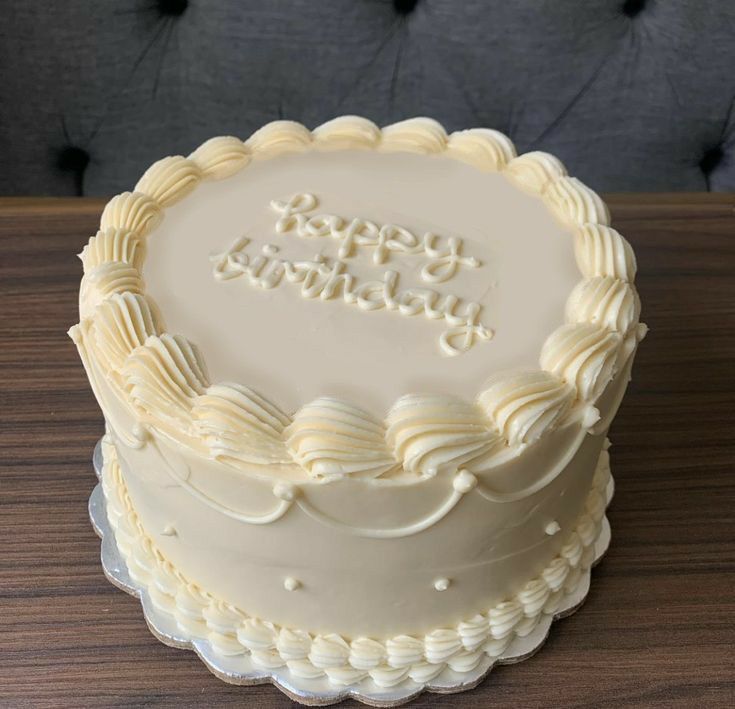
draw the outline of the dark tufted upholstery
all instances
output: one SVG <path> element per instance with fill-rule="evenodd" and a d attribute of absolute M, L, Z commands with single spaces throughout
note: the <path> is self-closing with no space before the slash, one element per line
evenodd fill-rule
<path fill-rule="evenodd" d="M 187 153 L 213 134 L 247 135 L 264 123 L 283 116 L 312 126 L 341 113 L 358 113 L 383 124 L 416 115 L 434 116 L 449 129 L 478 126 L 495 127 L 512 136 L 520 151 L 543 148 L 560 156 L 575 174 L 599 190 L 735 190 L 735 0 L 187 0 L 17 0 L 5 2 L 5 17 L 0 29 L 0 194 L 110 194 L 130 187 L 149 163 L 166 154 Z"/>

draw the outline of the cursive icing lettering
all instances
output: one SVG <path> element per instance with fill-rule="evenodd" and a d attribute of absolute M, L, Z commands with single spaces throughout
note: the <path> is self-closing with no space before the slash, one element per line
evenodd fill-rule
<path fill-rule="evenodd" d="M 355 305 L 365 311 L 384 310 L 407 316 L 422 314 L 429 319 L 442 321 L 448 326 L 439 339 L 440 350 L 447 356 L 455 356 L 470 349 L 476 342 L 489 340 L 493 333 L 480 322 L 481 305 L 475 302 L 463 302 L 457 296 L 450 294 L 443 296 L 436 291 L 426 288 L 399 288 L 400 274 L 393 270 L 386 270 L 381 279 L 360 281 L 347 271 L 347 264 L 341 258 L 331 259 L 320 254 L 311 259 L 295 261 L 280 257 L 280 248 L 273 244 L 265 244 L 257 255 L 246 253 L 251 240 L 242 236 L 223 252 L 210 256 L 214 279 L 224 281 L 243 276 L 252 286 L 264 289 L 274 288 L 283 282 L 298 286 L 302 297 L 310 299 L 319 298 L 324 301 L 339 299 L 349 305 Z M 287 213 L 281 219 L 296 219 L 300 214 Z"/>
<path fill-rule="evenodd" d="M 454 276 L 460 268 L 478 268 L 482 264 L 477 258 L 462 255 L 463 241 L 456 237 L 444 238 L 429 232 L 425 233 L 421 238 L 403 226 L 388 223 L 381 225 L 369 220 L 357 217 L 349 219 L 334 214 L 312 214 L 318 205 L 317 197 L 310 193 L 299 193 L 286 200 L 272 200 L 270 205 L 280 215 L 274 226 L 278 234 L 293 233 L 302 238 L 328 237 L 339 241 L 338 258 L 347 259 L 353 256 L 357 247 L 373 247 L 372 258 L 374 265 L 381 265 L 389 259 L 391 252 L 424 257 L 429 260 L 420 272 L 422 280 L 432 283 L 445 282 Z"/>

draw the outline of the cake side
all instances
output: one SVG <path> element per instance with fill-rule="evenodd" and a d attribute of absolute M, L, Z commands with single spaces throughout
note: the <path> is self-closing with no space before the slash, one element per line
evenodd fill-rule
<path fill-rule="evenodd" d="M 220 599 L 189 580 L 165 556 L 146 533 L 133 506 L 112 445 L 103 440 L 104 462 L 101 479 L 107 506 L 107 515 L 133 587 L 146 594 L 143 605 L 153 605 L 146 613 L 158 636 L 170 643 L 173 637 L 159 629 L 151 614 L 174 620 L 176 643 L 195 647 L 212 671 L 224 680 L 247 684 L 271 679 L 294 699 L 310 704 L 332 703 L 344 697 L 332 688 L 350 687 L 350 695 L 369 704 L 397 705 L 425 687 L 446 692 L 471 687 L 496 661 L 517 661 L 530 655 L 542 643 L 551 620 L 574 609 L 585 597 L 591 565 L 598 560 L 607 544 L 605 510 L 613 491 L 606 445 L 600 455 L 590 489 L 581 512 L 558 555 L 514 595 L 491 608 L 468 616 L 454 627 L 442 626 L 419 636 L 399 635 L 377 639 L 360 636 L 348 639 L 335 633 L 315 634 L 299 628 L 285 627 L 250 616 L 247 612 Z M 399 695 L 382 694 L 382 690 L 405 686 Z M 322 677 L 328 685 L 313 684 Z M 470 684 L 461 677 L 472 677 Z M 442 680 L 448 669 L 451 675 Z"/>
<path fill-rule="evenodd" d="M 318 485 L 247 475 L 178 445 L 177 441 L 145 432 L 137 439 L 128 440 L 108 423 L 108 438 L 112 442 L 129 497 L 146 534 L 171 563 L 201 588 L 263 620 L 316 633 L 384 638 L 397 633 L 420 635 L 435 627 L 456 625 L 472 610 L 481 611 L 516 593 L 559 552 L 582 510 L 606 433 L 627 385 L 633 353 L 597 402 L 602 418 L 590 427 L 568 426 L 554 431 L 539 442 L 488 471 L 471 472 L 466 468 L 416 480 L 411 485 L 399 479 L 349 477 Z M 129 412 L 109 407 L 110 420 L 123 423 L 122 431 L 135 427 Z M 98 381 L 98 390 L 106 401 L 108 382 Z"/>

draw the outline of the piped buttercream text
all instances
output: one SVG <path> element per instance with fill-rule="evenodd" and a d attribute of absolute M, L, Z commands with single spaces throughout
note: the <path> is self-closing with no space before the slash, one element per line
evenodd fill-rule
<path fill-rule="evenodd" d="M 430 232 L 425 232 L 421 238 L 403 226 L 390 223 L 380 225 L 373 221 L 357 217 L 347 218 L 332 214 L 310 214 L 318 205 L 318 199 L 312 193 L 299 193 L 286 200 L 271 200 L 271 207 L 280 214 L 275 226 L 276 231 L 281 234 L 292 232 L 303 238 L 320 237 L 330 237 L 340 242 L 337 256 L 341 259 L 347 259 L 353 256 L 359 247 L 373 248 L 372 259 L 375 265 L 383 264 L 389 259 L 391 252 L 409 255 L 425 256 L 428 261 L 421 271 L 421 277 L 425 282 L 438 283 L 451 279 L 460 268 L 478 268 L 482 263 L 474 257 L 462 255 L 463 242 L 461 238 L 455 237 L 445 238 Z"/>
<path fill-rule="evenodd" d="M 290 260 L 280 256 L 280 248 L 274 244 L 265 244 L 257 254 L 247 253 L 251 239 L 241 236 L 226 251 L 211 256 L 214 277 L 220 281 L 244 276 L 252 286 L 270 290 L 283 282 L 300 286 L 300 294 L 308 299 L 319 298 L 325 301 L 340 298 L 346 303 L 367 311 L 383 309 L 407 316 L 421 314 L 430 319 L 441 320 L 448 326 L 439 338 L 440 351 L 449 356 L 457 355 L 470 349 L 477 342 L 491 339 L 493 333 L 480 322 L 481 304 L 474 302 L 466 302 L 452 294 L 443 295 L 429 288 L 399 288 L 400 274 L 394 270 L 386 270 L 380 280 L 361 281 L 347 271 L 347 263 L 341 258 L 331 259 L 320 254 L 309 260 Z M 390 251 L 387 240 L 382 243 Z"/>

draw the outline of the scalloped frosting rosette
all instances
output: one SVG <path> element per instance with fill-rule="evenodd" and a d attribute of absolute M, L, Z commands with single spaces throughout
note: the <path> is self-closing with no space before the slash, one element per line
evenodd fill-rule
<path fill-rule="evenodd" d="M 228 136 L 210 139 L 187 157 L 171 156 L 154 163 L 131 191 L 113 197 L 103 211 L 100 228 L 80 254 L 85 270 L 80 290 L 80 323 L 69 331 L 84 354 L 114 386 L 141 425 L 159 429 L 187 446 L 194 440 L 215 459 L 232 466 L 274 465 L 299 467 L 308 479 L 323 481 L 349 476 L 389 479 L 398 472 L 429 476 L 445 471 L 485 469 L 497 457 L 532 444 L 562 425 L 581 421 L 587 428 L 595 421 L 595 403 L 646 331 L 639 323 L 640 303 L 633 285 L 636 268 L 634 253 L 625 239 L 609 225 L 609 211 L 596 193 L 568 174 L 559 159 L 539 151 L 518 156 L 510 139 L 495 130 L 473 129 L 447 134 L 438 122 L 425 118 L 410 119 L 381 129 L 363 117 L 345 116 L 328 122 L 311 131 L 296 122 L 278 121 L 268 124 L 244 141 Z M 441 154 L 485 171 L 500 172 L 521 189 L 537 195 L 573 233 L 573 248 L 582 279 L 568 298 L 564 324 L 550 335 L 543 346 L 537 370 L 495 373 L 474 401 L 419 393 L 399 399 L 381 421 L 350 402 L 324 398 L 307 403 L 290 416 L 262 393 L 257 393 L 244 383 L 209 382 L 203 355 L 180 334 L 166 333 L 162 317 L 147 295 L 141 273 L 147 238 L 153 238 L 166 208 L 189 195 L 202 180 L 224 179 L 247 167 L 250 161 L 292 152 L 342 149 Z"/>

